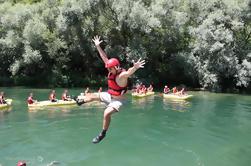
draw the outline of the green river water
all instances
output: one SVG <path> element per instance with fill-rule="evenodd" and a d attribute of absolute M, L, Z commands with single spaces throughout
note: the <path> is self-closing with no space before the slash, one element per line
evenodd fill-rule
<path fill-rule="evenodd" d="M 46 100 L 51 89 L 6 88 L 0 88 L 1 91 L 5 91 L 7 98 L 13 98 L 13 106 L 7 110 L 0 110 L 0 166 L 15 166 L 18 160 L 25 160 L 28 166 L 51 166 L 55 165 L 64 166 L 251 166 L 251 96 L 238 95 L 234 94 L 219 94 L 204 92 L 189 92 L 195 96 L 190 101 L 175 101 L 164 99 L 158 94 L 141 99 L 134 99 L 128 94 L 120 112 L 113 115 L 111 125 L 106 137 L 100 144 L 92 144 L 92 138 L 96 136 L 101 130 L 104 105 L 96 106 L 80 106 L 51 108 L 29 111 L 25 101 L 30 90 L 38 100 Z M 81 89 L 69 89 L 70 94 L 76 95 L 81 92 Z M 56 89 L 58 97 L 61 96 L 63 89 Z"/>

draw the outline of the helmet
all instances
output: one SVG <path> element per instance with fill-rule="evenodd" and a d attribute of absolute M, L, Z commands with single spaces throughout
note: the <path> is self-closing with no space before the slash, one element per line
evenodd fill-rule
<path fill-rule="evenodd" d="M 19 161 L 17 164 L 17 166 L 26 166 L 26 163 L 22 161 Z"/>
<path fill-rule="evenodd" d="M 116 66 L 120 66 L 120 64 L 119 60 L 115 58 L 112 58 L 108 60 L 105 65 L 106 68 L 111 68 Z"/>

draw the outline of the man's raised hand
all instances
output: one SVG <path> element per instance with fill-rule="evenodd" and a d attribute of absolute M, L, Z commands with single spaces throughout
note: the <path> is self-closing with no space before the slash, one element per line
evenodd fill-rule
<path fill-rule="evenodd" d="M 100 36 L 94 36 L 94 38 L 92 40 L 95 44 L 97 46 L 104 41 L 100 40 Z"/>
<path fill-rule="evenodd" d="M 133 61 L 134 65 L 134 66 L 136 69 L 143 68 L 144 68 L 145 60 L 141 60 L 141 58 L 136 62 Z"/>

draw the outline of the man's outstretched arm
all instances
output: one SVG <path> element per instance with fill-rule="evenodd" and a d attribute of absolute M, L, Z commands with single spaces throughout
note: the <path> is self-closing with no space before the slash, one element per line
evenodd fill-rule
<path fill-rule="evenodd" d="M 133 74 L 140 68 L 144 68 L 145 60 L 141 60 L 141 58 L 135 63 L 134 63 L 133 67 L 130 68 L 126 71 L 121 73 L 119 77 L 127 77 L 127 78 L 131 76 Z"/>
<path fill-rule="evenodd" d="M 100 42 L 101 43 L 104 41 L 100 40 L 100 36 L 95 36 L 92 40 L 95 44 L 96 48 L 97 48 L 100 55 L 100 56 L 105 64 L 106 64 L 106 63 L 108 60 L 108 58 L 106 54 L 102 49 L 100 46 Z"/>

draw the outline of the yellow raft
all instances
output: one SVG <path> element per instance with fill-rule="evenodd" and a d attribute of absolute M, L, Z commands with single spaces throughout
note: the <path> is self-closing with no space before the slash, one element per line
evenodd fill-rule
<path fill-rule="evenodd" d="M 44 107 L 51 106 L 55 107 L 56 106 L 63 106 L 72 105 L 76 105 L 76 102 L 74 100 L 68 101 L 61 100 L 57 100 L 57 102 L 52 102 L 48 100 L 44 101 L 42 101 L 36 102 L 32 104 L 28 104 L 28 107 L 31 108 Z"/>
<path fill-rule="evenodd" d="M 6 99 L 6 102 L 8 103 L 4 104 L 0 104 L 0 109 L 4 109 L 10 107 L 12 103 L 12 99 Z"/>
<path fill-rule="evenodd" d="M 174 94 L 170 93 L 172 94 L 163 94 L 163 97 L 168 99 L 181 100 L 185 100 L 189 99 L 193 97 L 193 95 L 187 95 L 189 94 L 183 95 Z"/>
<path fill-rule="evenodd" d="M 132 92 L 132 97 L 138 98 L 142 98 L 148 96 L 153 95 L 156 93 L 154 92 L 149 92 L 141 94 L 134 92 L 133 94 Z"/>

